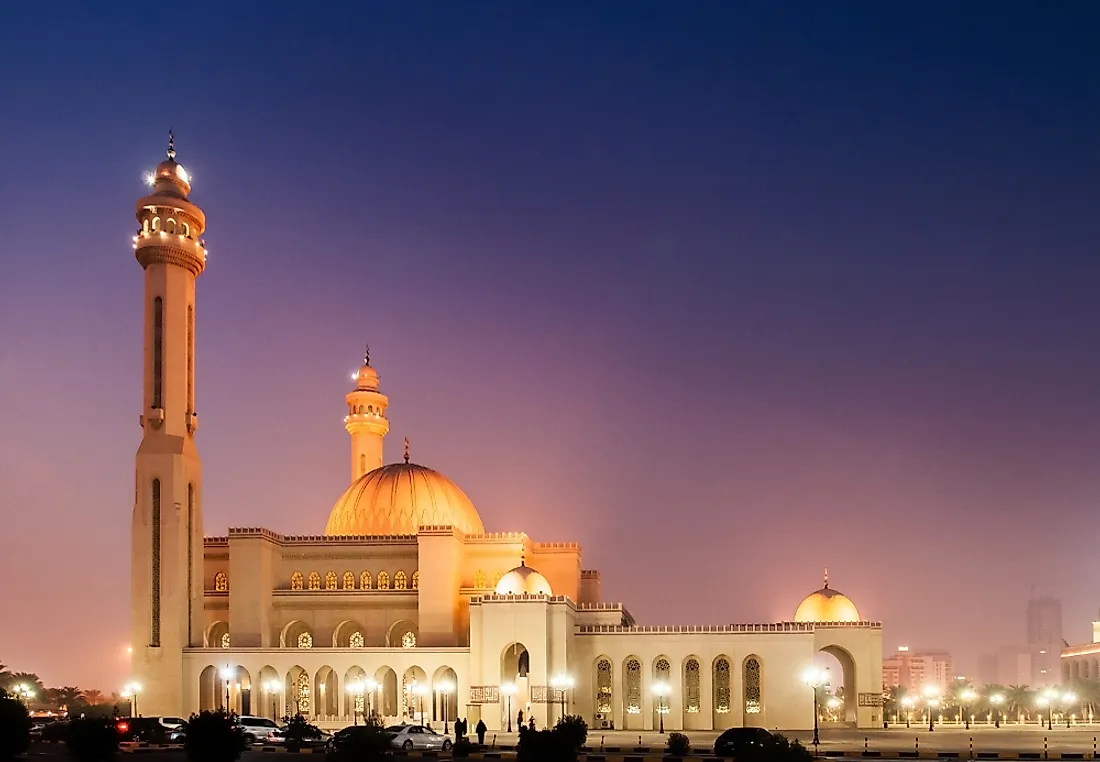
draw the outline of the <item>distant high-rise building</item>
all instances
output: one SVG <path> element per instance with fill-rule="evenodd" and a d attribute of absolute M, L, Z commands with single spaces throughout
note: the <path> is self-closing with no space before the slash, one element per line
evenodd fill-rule
<path fill-rule="evenodd" d="M 951 655 L 945 652 L 936 652 L 916 653 L 910 652 L 908 646 L 900 646 L 894 655 L 883 659 L 883 685 L 885 690 L 891 687 L 901 687 L 909 691 L 919 691 L 928 685 L 934 686 L 942 693 L 947 691 L 949 683 L 954 679 Z"/>
<path fill-rule="evenodd" d="M 1059 664 L 1061 651 L 1065 644 L 1063 637 L 1061 600 L 1049 596 L 1040 596 L 1029 601 L 1027 608 L 1027 642 L 1031 655 L 1031 684 L 1039 686 L 1052 684 L 1060 682 L 1062 676 Z"/>

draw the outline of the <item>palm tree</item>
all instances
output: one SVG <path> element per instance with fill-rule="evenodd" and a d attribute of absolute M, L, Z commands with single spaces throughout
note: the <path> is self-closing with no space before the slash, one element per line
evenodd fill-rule
<path fill-rule="evenodd" d="M 1088 679 L 1083 679 L 1073 685 L 1072 690 L 1076 696 L 1076 701 L 1080 708 L 1080 715 L 1083 720 L 1100 714 L 1100 681 Z"/>
<path fill-rule="evenodd" d="M 1025 716 L 1030 718 L 1031 711 L 1034 705 L 1034 692 L 1028 685 L 1009 685 L 1006 697 L 1006 710 L 1010 712 L 1017 712 L 1018 721 L 1022 723 Z"/>
<path fill-rule="evenodd" d="M 34 693 L 31 698 L 41 701 L 46 699 L 46 693 L 41 680 L 36 674 L 32 673 L 13 672 L 9 674 L 4 687 L 10 690 L 16 686 L 25 686 Z"/>
<path fill-rule="evenodd" d="M 89 705 L 96 705 L 104 702 L 105 698 L 100 690 L 93 689 L 83 691 L 83 700 Z"/>
<path fill-rule="evenodd" d="M 71 686 L 67 686 L 56 689 L 58 702 L 60 707 L 70 711 L 77 706 L 83 703 L 83 691 L 77 687 Z"/>

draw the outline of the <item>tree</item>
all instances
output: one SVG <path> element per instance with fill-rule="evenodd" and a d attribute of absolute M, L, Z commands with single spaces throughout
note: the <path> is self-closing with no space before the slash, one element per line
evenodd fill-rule
<path fill-rule="evenodd" d="M 56 689 L 60 705 L 70 711 L 79 706 L 85 703 L 84 696 L 84 692 L 79 688 L 72 686 L 67 686 Z"/>
<path fill-rule="evenodd" d="M 20 672 L 11 672 L 6 679 L 5 684 L 2 686 L 10 692 L 14 690 L 17 686 L 26 686 L 32 693 L 31 700 L 45 701 L 47 698 L 45 690 L 41 680 L 37 674 Z"/>
<path fill-rule="evenodd" d="M 1018 721 L 1022 721 L 1026 717 L 1030 718 L 1031 711 L 1034 706 L 1034 692 L 1028 685 L 1010 685 L 1005 698 L 1006 711 L 1017 713 Z"/>
<path fill-rule="evenodd" d="M 66 741 L 67 746 L 73 757 L 82 762 L 100 762 L 111 758 L 118 750 L 120 737 L 116 725 L 110 718 L 101 717 L 73 718 L 69 725 Z"/>
<path fill-rule="evenodd" d="M 18 699 L 6 696 L 0 696 L 0 760 L 12 759 L 26 751 L 29 746 L 31 723 L 30 717 L 24 704 Z"/>
<path fill-rule="evenodd" d="M 248 741 L 244 732 L 236 723 L 234 717 L 224 711 L 220 710 L 215 712 L 205 711 L 192 715 L 185 726 L 186 731 L 184 750 L 187 759 L 193 762 L 236 762 L 248 746 Z"/>
<path fill-rule="evenodd" d="M 85 703 L 91 706 L 97 705 L 105 702 L 105 698 L 101 691 L 93 689 L 83 691 L 83 699 Z"/>

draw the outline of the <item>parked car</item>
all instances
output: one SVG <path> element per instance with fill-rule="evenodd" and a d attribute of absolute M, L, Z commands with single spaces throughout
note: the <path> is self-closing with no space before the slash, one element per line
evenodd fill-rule
<path fill-rule="evenodd" d="M 449 737 L 438 733 L 429 727 L 418 725 L 399 725 L 387 728 L 387 732 L 391 733 L 391 746 L 407 751 L 412 749 L 425 750 L 436 750 L 449 751 L 452 747 L 452 742 Z"/>
<path fill-rule="evenodd" d="M 251 742 L 262 742 L 266 741 L 273 731 L 280 729 L 276 722 L 269 718 L 252 716 L 239 716 L 237 721 L 242 730 L 248 735 Z"/>
<path fill-rule="evenodd" d="M 361 734 L 373 733 L 377 732 L 375 728 L 361 725 L 346 727 L 333 734 L 326 745 L 326 757 L 332 759 L 337 759 L 341 757 L 340 752 L 355 748 L 355 744 L 357 737 Z"/>
<path fill-rule="evenodd" d="M 732 728 L 725 731 L 715 740 L 713 752 L 715 757 L 734 757 L 752 747 L 761 747 L 766 746 L 774 740 L 773 736 L 767 729 L 750 727 Z"/>
<path fill-rule="evenodd" d="M 122 740 L 155 743 L 168 743 L 173 732 L 181 730 L 184 726 L 185 721 L 181 718 L 175 717 L 127 717 L 118 719 L 116 726 Z"/>
<path fill-rule="evenodd" d="M 303 747 L 318 747 L 327 744 L 332 734 L 313 725 L 308 725 L 303 739 Z M 274 745 L 285 745 L 286 741 L 285 736 L 285 728 L 276 728 L 264 739 L 264 743 Z"/>

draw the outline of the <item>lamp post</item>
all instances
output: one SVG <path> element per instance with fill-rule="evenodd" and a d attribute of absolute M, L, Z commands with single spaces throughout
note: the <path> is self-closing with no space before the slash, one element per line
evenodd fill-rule
<path fill-rule="evenodd" d="M 658 697 L 659 701 L 658 710 L 660 726 L 659 731 L 661 734 L 665 734 L 664 723 L 664 715 L 666 711 L 666 700 L 671 691 L 671 687 L 667 682 L 661 681 L 657 681 L 652 688 L 653 693 Z"/>
<path fill-rule="evenodd" d="M 221 670 L 221 675 L 225 683 L 225 700 L 224 709 L 227 715 L 230 713 L 230 683 L 234 673 L 231 667 L 228 665 Z"/>
<path fill-rule="evenodd" d="M 927 702 L 929 717 L 929 732 L 934 731 L 934 709 L 939 703 L 939 689 L 933 685 L 926 685 L 922 690 Z"/>
<path fill-rule="evenodd" d="M 507 703 L 506 707 L 507 725 L 507 732 L 512 733 L 512 697 L 517 691 L 516 685 L 510 682 L 500 685 L 500 692 L 505 695 Z"/>
<path fill-rule="evenodd" d="M 449 731 L 448 723 L 449 719 L 448 714 L 449 696 L 455 689 L 454 683 L 448 680 L 444 680 L 436 683 L 435 688 L 442 696 L 444 727 L 444 735 L 448 735 Z"/>
<path fill-rule="evenodd" d="M 130 699 L 131 706 L 130 709 L 130 716 L 134 717 L 138 716 L 137 709 L 137 695 L 141 690 L 141 685 L 136 682 L 130 682 L 125 685 L 123 689 L 122 696 Z"/>
<path fill-rule="evenodd" d="M 820 743 L 819 732 L 819 704 L 818 689 L 828 684 L 828 675 L 827 670 L 814 666 L 807 669 L 803 674 L 802 678 L 803 682 L 813 690 L 813 698 L 814 702 L 813 713 L 814 717 L 813 738 L 812 742 L 815 747 L 815 755 L 816 757 L 817 748 Z"/>
<path fill-rule="evenodd" d="M 1073 703 L 1077 697 L 1073 692 L 1066 692 L 1061 697 L 1063 705 L 1067 729 L 1069 729 L 1071 725 L 1071 718 L 1069 710 Z"/>
<path fill-rule="evenodd" d="M 961 708 L 965 718 L 965 725 L 966 729 L 970 729 L 970 722 L 969 707 L 977 696 L 977 694 L 972 688 L 965 688 L 960 694 L 960 698 L 962 703 Z"/>
<path fill-rule="evenodd" d="M 373 717 L 372 700 L 372 694 L 376 692 L 380 687 L 380 683 L 372 677 L 365 679 L 366 699 L 366 704 L 367 716 Z"/>
<path fill-rule="evenodd" d="M 276 680 L 270 679 L 263 683 L 263 690 L 271 697 L 272 713 L 272 719 L 277 721 L 277 693 L 280 687 L 280 682 Z"/>
<path fill-rule="evenodd" d="M 574 683 L 573 679 L 569 675 L 563 674 L 558 674 L 551 679 L 551 687 L 558 691 L 561 708 L 561 717 L 566 717 L 566 692 L 573 687 Z"/>
<path fill-rule="evenodd" d="M 362 703 L 364 686 L 362 680 L 356 680 L 347 684 L 346 689 L 352 700 L 353 718 L 353 726 L 357 725 L 360 704 Z"/>
<path fill-rule="evenodd" d="M 1055 704 L 1058 697 L 1058 693 L 1056 689 L 1052 688 L 1047 688 L 1037 701 L 1041 706 L 1045 704 L 1047 708 L 1048 715 L 1047 726 L 1048 730 L 1052 730 L 1052 722 Z"/>
<path fill-rule="evenodd" d="M 1000 706 L 1004 701 L 1004 696 L 998 693 L 990 696 L 989 700 L 994 709 L 994 724 L 996 728 L 1000 728 Z"/>
<path fill-rule="evenodd" d="M 906 726 L 907 728 L 911 727 L 911 709 L 915 702 L 915 700 L 911 695 L 907 695 L 902 698 L 901 702 L 906 711 Z"/>
<path fill-rule="evenodd" d="M 34 697 L 35 693 L 31 687 L 25 684 L 20 684 L 15 686 L 14 690 L 19 699 L 26 705 L 29 705 L 30 699 Z"/>
<path fill-rule="evenodd" d="M 423 708 L 425 695 L 430 691 L 427 686 L 418 684 L 414 686 L 414 695 L 416 695 L 418 699 L 418 706 L 421 723 L 430 728 L 431 727 L 430 722 L 424 722 L 424 712 Z"/>

